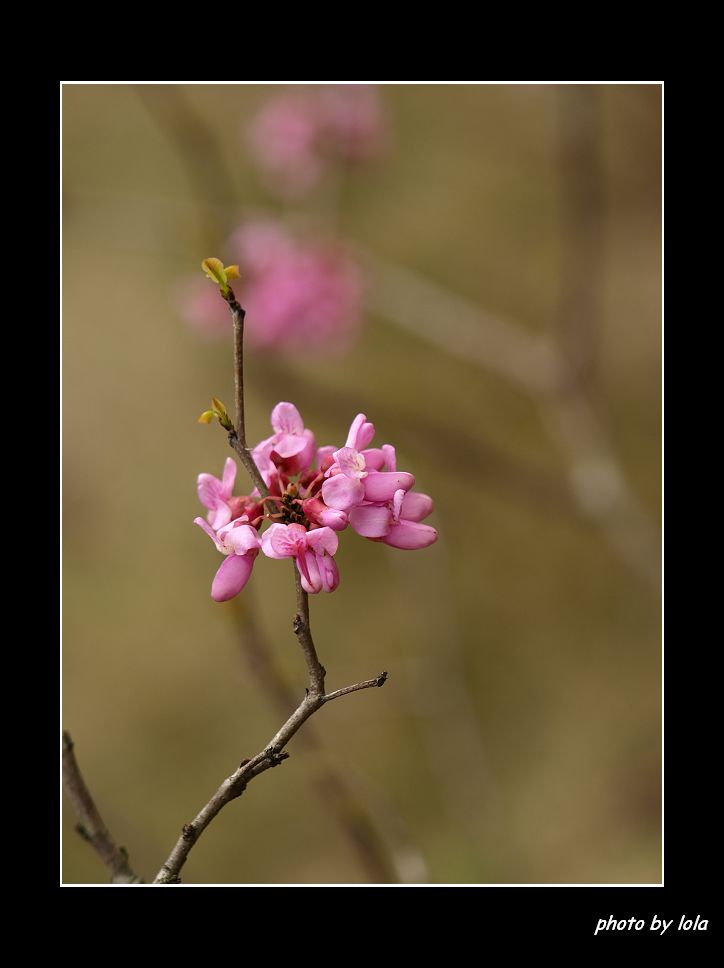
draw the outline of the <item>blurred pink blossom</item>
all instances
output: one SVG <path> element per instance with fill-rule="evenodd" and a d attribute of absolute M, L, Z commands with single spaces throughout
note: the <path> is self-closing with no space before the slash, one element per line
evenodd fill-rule
<path fill-rule="evenodd" d="M 343 85 L 299 87 L 287 90 L 269 99 L 261 108 L 248 129 L 247 138 L 253 157 L 272 183 L 290 195 L 302 195 L 315 186 L 335 162 L 356 163 L 367 161 L 380 153 L 384 139 L 384 118 L 377 90 L 371 85 Z"/>
<path fill-rule="evenodd" d="M 357 264 L 339 244 L 316 240 L 296 240 L 280 225 L 270 220 L 243 225 L 233 233 L 226 250 L 231 261 L 239 263 L 241 278 L 236 285 L 237 294 L 246 311 L 245 336 L 250 346 L 267 349 L 342 351 L 349 347 L 359 328 L 363 288 L 361 272 Z M 228 308 L 215 289 L 200 278 L 186 281 L 179 286 L 179 310 L 193 328 L 208 337 L 229 335 L 231 324 Z"/>

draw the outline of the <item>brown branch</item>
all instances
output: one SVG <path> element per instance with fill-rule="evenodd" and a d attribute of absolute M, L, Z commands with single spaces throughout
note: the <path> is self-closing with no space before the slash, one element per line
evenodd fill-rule
<path fill-rule="evenodd" d="M 558 315 L 558 337 L 561 354 L 566 358 L 569 379 L 585 387 L 591 385 L 600 336 L 601 316 L 602 268 L 605 264 L 604 237 L 605 207 L 605 184 L 601 158 L 600 91 L 596 85 L 560 85 L 555 89 L 558 111 L 560 227 L 561 247 L 561 265 Z"/>
<path fill-rule="evenodd" d="M 339 689 L 325 695 L 325 703 L 332 700 L 359 690 L 375 687 L 382 687 L 385 683 L 389 674 L 385 671 L 375 678 L 368 680 L 349 686 Z"/>
<path fill-rule="evenodd" d="M 236 299 L 232 289 L 228 288 L 228 294 L 222 297 L 227 301 L 232 316 L 234 348 L 234 374 L 236 421 L 235 426 L 229 433 L 229 443 L 238 455 L 260 493 L 262 497 L 268 496 L 269 491 L 247 446 L 245 424 L 243 366 L 243 344 L 245 312 Z"/>
<path fill-rule="evenodd" d="M 69 732 L 63 731 L 63 784 L 79 823 L 75 829 L 93 848 L 99 856 L 111 875 L 111 882 L 116 884 L 141 883 L 142 879 L 131 869 L 125 848 L 116 844 L 101 817 L 80 771 L 74 752 L 74 744 Z"/>
<path fill-rule="evenodd" d="M 324 696 L 326 671 L 319 661 L 311 633 L 309 618 L 308 594 L 303 590 L 301 583 L 301 577 L 296 566 L 296 560 L 292 559 L 295 583 L 297 607 L 293 628 L 303 652 L 307 666 L 310 684 L 309 689 L 310 695 L 317 697 Z"/>
<path fill-rule="evenodd" d="M 424 870 L 425 866 L 417 848 L 407 841 L 402 846 L 387 825 L 380 828 L 379 819 L 361 802 L 342 771 L 335 768 L 313 724 L 308 722 L 295 740 L 313 758 L 314 768 L 306 771 L 306 775 L 319 797 L 321 803 L 336 823 L 366 872 L 371 883 L 396 883 L 405 882 L 409 873 L 405 858 L 409 854 L 413 855 L 418 866 Z M 255 616 L 255 611 L 248 598 L 242 601 L 238 597 L 234 602 L 234 612 L 239 635 L 239 644 L 246 662 L 259 687 L 274 707 L 284 715 L 294 706 L 295 697 L 287 682 L 274 663 L 269 646 L 259 629 Z"/>
<path fill-rule="evenodd" d="M 367 681 L 327 695 L 322 693 L 313 695 L 310 687 L 301 703 L 264 749 L 249 760 L 244 760 L 236 771 L 227 778 L 190 824 L 184 825 L 181 835 L 168 858 L 154 880 L 155 884 L 180 883 L 179 873 L 186 861 L 190 851 L 202 833 L 225 805 L 242 795 L 251 780 L 284 761 L 289 755 L 284 748 L 305 722 L 329 700 L 339 694 L 380 685 L 381 676 L 376 679 Z"/>

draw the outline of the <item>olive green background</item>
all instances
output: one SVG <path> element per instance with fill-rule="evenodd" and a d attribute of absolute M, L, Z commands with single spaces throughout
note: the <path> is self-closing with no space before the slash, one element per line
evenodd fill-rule
<path fill-rule="evenodd" d="M 386 688 L 350 696 L 322 710 L 314 721 L 333 762 L 400 858 L 408 878 L 440 883 L 647 883 L 660 881 L 660 600 L 578 511 L 567 486 L 566 467 L 530 398 L 499 375 L 452 357 L 368 312 L 360 340 L 344 358 L 248 358 L 247 425 L 251 441 L 268 435 L 271 406 L 291 398 L 322 443 L 343 443 L 350 420 L 361 409 L 378 425 L 377 442 L 397 443 L 400 463 L 435 500 L 439 543 L 411 554 L 343 533 L 338 557 L 342 583 L 336 593 L 311 598 L 313 628 L 331 689 L 388 670 Z M 148 880 L 158 870 L 181 829 L 242 758 L 261 750 L 281 722 L 244 664 L 234 607 L 214 604 L 208 593 L 220 557 L 197 527 L 196 474 L 220 472 L 228 452 L 223 431 L 194 422 L 212 394 L 233 402 L 230 344 L 200 340 L 175 309 L 175 285 L 207 255 L 221 256 L 227 231 L 245 211 L 284 209 L 262 183 L 241 141 L 240 129 L 274 88 L 238 85 L 137 89 L 126 85 L 63 86 L 63 720 L 107 824 Z M 386 157 L 337 185 L 337 229 L 383 258 L 413 269 L 484 309 L 539 332 L 555 333 L 570 241 L 561 211 L 567 185 L 561 158 L 561 116 L 574 104 L 564 88 L 524 86 L 387 86 L 381 89 L 391 130 Z M 660 510 L 660 87 L 615 85 L 594 88 L 593 106 L 602 203 L 601 254 L 590 281 L 600 313 L 588 390 L 632 489 L 656 525 Z M 183 874 L 186 883 L 357 883 L 366 880 L 358 859 L 308 782 L 320 763 L 291 742 L 289 761 L 260 778 L 219 816 L 193 851 Z M 281 671 L 301 697 L 306 674 L 291 627 L 294 594 L 289 566 L 260 558 L 244 593 Z M 63 881 L 103 883 L 105 871 L 78 834 L 65 803 Z M 306 202 L 309 218 L 329 215 L 322 196 Z"/>

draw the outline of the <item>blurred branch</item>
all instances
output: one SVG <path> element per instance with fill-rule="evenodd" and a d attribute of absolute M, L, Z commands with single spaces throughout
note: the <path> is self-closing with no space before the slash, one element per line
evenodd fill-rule
<path fill-rule="evenodd" d="M 348 686 L 329 693 L 324 692 L 326 671 L 319 660 L 310 627 L 308 595 L 303 589 L 296 561 L 292 559 L 296 597 L 296 612 L 293 622 L 293 628 L 305 658 L 309 679 L 304 699 L 264 749 L 249 760 L 244 760 L 236 771 L 224 781 L 216 792 L 191 823 L 184 825 L 181 835 L 168 858 L 154 880 L 155 884 L 180 883 L 179 874 L 192 848 L 208 825 L 226 804 L 242 795 L 250 781 L 267 770 L 278 765 L 290 755 L 283 750 L 305 722 L 327 702 L 352 692 L 382 686 L 388 677 L 386 671 L 376 678 Z M 231 288 L 227 287 L 223 296 L 229 306 L 234 326 L 234 371 L 237 424 L 229 433 L 229 439 L 244 463 L 263 496 L 269 493 L 252 456 L 247 449 L 244 419 L 243 335 L 244 311 L 238 303 Z"/>
<path fill-rule="evenodd" d="M 69 732 L 63 731 L 63 784 L 78 820 L 77 831 L 95 850 L 111 875 L 111 883 L 118 884 L 142 883 L 142 879 L 131 869 L 126 849 L 116 844 L 101 817 L 80 771 L 74 752 L 74 744 Z"/>
<path fill-rule="evenodd" d="M 298 737 L 298 744 L 315 757 L 319 768 L 309 774 L 310 780 L 324 805 L 336 821 L 343 835 L 353 848 L 372 883 L 405 882 L 410 866 L 410 853 L 415 853 L 415 869 L 426 869 L 418 850 L 408 842 L 388 849 L 375 820 L 354 795 L 342 772 L 334 768 L 313 725 L 309 723 Z M 248 599 L 244 601 L 234 599 L 236 625 L 240 633 L 239 640 L 245 659 L 258 684 L 273 705 L 283 713 L 294 706 L 294 695 L 274 663 L 267 644 L 263 640 L 255 618 L 254 610 Z"/>
<path fill-rule="evenodd" d="M 371 308 L 393 324 L 468 363 L 473 362 L 496 370 L 527 392 L 536 403 L 543 422 L 567 466 L 571 491 L 580 512 L 597 526 L 606 540 L 640 579 L 658 593 L 660 586 L 657 537 L 650 519 L 631 490 L 602 425 L 591 406 L 585 388 L 572 371 L 566 357 L 551 340 L 526 333 L 520 326 L 486 315 L 460 297 L 414 273 L 357 248 L 371 279 L 369 294 Z"/>
<path fill-rule="evenodd" d="M 604 254 L 603 236 L 604 218 L 604 181 L 600 153 L 599 122 L 599 92 L 596 85 L 560 85 L 555 90 L 558 112 L 559 150 L 559 188 L 562 248 L 560 299 L 558 313 L 560 352 L 565 356 L 571 378 L 581 384 L 590 384 L 594 371 L 601 317 L 600 301 L 602 269 Z"/>
<path fill-rule="evenodd" d="M 133 89 L 150 116 L 172 145 L 179 149 L 179 158 L 188 173 L 193 190 L 198 197 L 207 201 L 211 199 L 219 204 L 221 212 L 228 212 L 237 193 L 233 178 L 223 156 L 223 150 L 210 124 L 195 110 L 188 97 L 180 85 L 134 85 Z M 205 218 L 204 224 L 205 248 L 217 249 L 220 215 L 214 214 Z"/>

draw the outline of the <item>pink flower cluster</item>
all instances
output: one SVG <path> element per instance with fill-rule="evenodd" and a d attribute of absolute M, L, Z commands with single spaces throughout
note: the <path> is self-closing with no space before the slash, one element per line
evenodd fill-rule
<path fill-rule="evenodd" d="M 247 313 L 245 336 L 251 346 L 267 349 L 286 347 L 295 350 L 344 350 L 356 333 L 361 317 L 362 283 L 360 269 L 340 245 L 316 240 L 297 241 L 278 223 L 269 220 L 244 224 L 234 232 L 226 248 L 230 261 L 239 265 L 241 274 L 240 299 Z M 231 323 L 227 306 L 206 280 L 193 278 L 186 287 L 182 287 L 180 308 L 187 320 L 206 335 L 228 336 Z"/>
<path fill-rule="evenodd" d="M 254 158 L 273 185 L 290 195 L 301 196 L 315 186 L 335 162 L 360 163 L 380 153 L 384 137 L 383 115 L 377 91 L 372 85 L 343 85 L 300 87 L 285 91 L 266 102 L 252 122 L 247 134 L 248 142 Z"/>
<path fill-rule="evenodd" d="M 317 449 L 313 431 L 306 429 L 295 405 L 282 401 L 272 411 L 271 422 L 274 433 L 253 448 L 253 458 L 269 490 L 269 497 L 262 498 L 257 489 L 249 496 L 232 496 L 237 464 L 227 457 L 221 480 L 205 473 L 198 476 L 198 497 L 208 512 L 206 520 L 198 516 L 195 521 L 209 536 L 225 559 L 213 579 L 211 595 L 215 601 L 226 601 L 240 592 L 248 580 L 260 549 L 269 558 L 294 558 L 305 592 L 335 591 L 340 581 L 334 556 L 338 548 L 338 534 L 349 527 L 362 536 L 407 551 L 430 546 L 437 538 L 437 530 L 421 522 L 434 510 L 430 496 L 412 491 L 415 479 L 411 473 L 397 470 L 395 447 L 386 444 L 378 448 L 370 446 L 376 430 L 363 413 L 354 417 L 344 447 L 325 446 Z M 260 537 L 259 532 L 266 521 L 271 524 Z"/>

